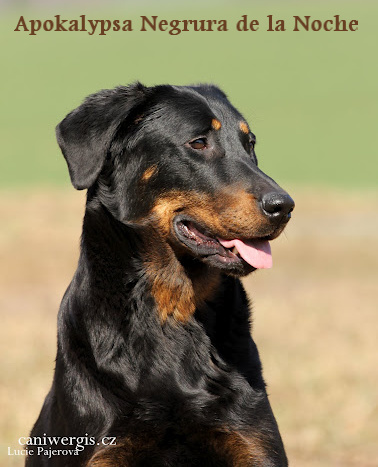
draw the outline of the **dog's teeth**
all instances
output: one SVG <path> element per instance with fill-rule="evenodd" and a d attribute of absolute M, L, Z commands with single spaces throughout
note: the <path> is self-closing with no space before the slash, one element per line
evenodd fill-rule
<path fill-rule="evenodd" d="M 237 255 L 239 253 L 236 247 L 234 246 L 231 251 L 233 254 Z"/>
<path fill-rule="evenodd" d="M 186 233 L 188 237 L 193 238 L 195 239 L 196 237 L 194 233 L 189 229 L 187 225 L 183 224 L 183 229 Z"/>

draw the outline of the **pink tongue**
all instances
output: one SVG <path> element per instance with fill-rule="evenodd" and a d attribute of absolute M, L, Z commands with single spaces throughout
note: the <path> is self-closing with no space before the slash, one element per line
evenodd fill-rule
<path fill-rule="evenodd" d="M 236 247 L 241 257 L 248 263 L 254 267 L 258 269 L 267 269 L 272 267 L 272 258 L 270 245 L 269 241 L 265 240 L 252 240 L 245 242 L 238 239 L 229 240 L 224 240 L 218 239 L 221 244 L 226 248 Z"/>

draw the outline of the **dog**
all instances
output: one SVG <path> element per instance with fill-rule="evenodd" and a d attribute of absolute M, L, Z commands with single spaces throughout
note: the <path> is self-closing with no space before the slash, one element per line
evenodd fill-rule
<path fill-rule="evenodd" d="M 255 151 L 256 139 L 244 117 L 232 106 L 224 93 L 214 85 L 175 86 L 161 85 L 150 87 L 136 83 L 92 94 L 57 126 L 57 140 L 67 163 L 72 184 L 77 189 L 88 189 L 78 267 L 61 303 L 58 319 L 58 345 L 55 371 L 52 386 L 28 440 L 26 466 L 147 467 L 188 466 L 284 467 L 288 465 L 284 447 L 267 395 L 258 351 L 250 333 L 250 312 L 248 299 L 239 279 L 257 269 L 271 267 L 270 242 L 282 232 L 290 218 L 294 205 L 292 198 L 258 167 Z"/>

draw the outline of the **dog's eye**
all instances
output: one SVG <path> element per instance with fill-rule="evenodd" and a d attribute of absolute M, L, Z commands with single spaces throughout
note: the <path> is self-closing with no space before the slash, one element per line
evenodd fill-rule
<path fill-rule="evenodd" d="M 195 140 L 190 142 L 189 144 L 193 149 L 200 150 L 205 149 L 207 146 L 207 140 L 204 138 L 199 138 Z"/>
<path fill-rule="evenodd" d="M 254 150 L 256 142 L 255 140 L 251 139 L 249 141 L 249 145 L 252 151 L 253 150 Z"/>

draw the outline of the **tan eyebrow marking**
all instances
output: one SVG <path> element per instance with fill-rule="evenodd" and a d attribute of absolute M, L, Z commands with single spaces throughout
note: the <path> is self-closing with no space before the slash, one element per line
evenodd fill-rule
<path fill-rule="evenodd" d="M 220 121 L 214 118 L 211 123 L 213 129 L 217 130 L 216 131 L 220 129 L 221 127 L 222 126 Z"/>
<path fill-rule="evenodd" d="M 250 131 L 248 126 L 243 120 L 239 125 L 240 129 L 243 133 L 248 134 Z"/>
<path fill-rule="evenodd" d="M 157 167 L 155 166 L 150 166 L 152 167 L 147 168 L 143 174 L 141 178 L 141 179 L 143 182 L 147 182 L 155 173 L 157 171 Z"/>

